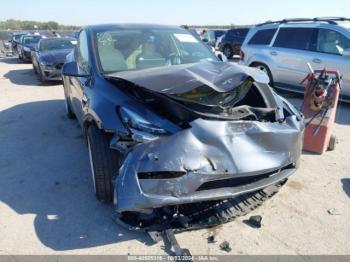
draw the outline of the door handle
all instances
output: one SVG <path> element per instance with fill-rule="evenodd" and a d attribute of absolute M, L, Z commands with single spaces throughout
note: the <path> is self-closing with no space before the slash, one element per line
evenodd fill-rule
<path fill-rule="evenodd" d="M 276 51 L 272 51 L 269 53 L 273 56 L 277 56 L 278 53 Z"/>
<path fill-rule="evenodd" d="M 318 59 L 319 58 L 314 58 L 312 61 L 315 63 L 319 64 L 322 63 L 322 60 Z"/>

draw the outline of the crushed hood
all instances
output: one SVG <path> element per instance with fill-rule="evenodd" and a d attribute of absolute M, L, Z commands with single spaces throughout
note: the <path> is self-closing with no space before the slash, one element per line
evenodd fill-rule
<path fill-rule="evenodd" d="M 154 68 L 139 70 L 125 71 L 108 74 L 106 76 L 107 78 L 122 79 L 156 92 L 167 94 L 178 94 L 185 93 L 204 85 L 211 87 L 214 90 L 218 92 L 228 92 L 241 85 L 246 79 L 250 77 L 254 79 L 254 81 L 267 84 L 269 81 L 268 77 L 262 72 L 256 69 L 227 62 L 212 62 L 206 61 L 204 62 L 196 63 Z"/>

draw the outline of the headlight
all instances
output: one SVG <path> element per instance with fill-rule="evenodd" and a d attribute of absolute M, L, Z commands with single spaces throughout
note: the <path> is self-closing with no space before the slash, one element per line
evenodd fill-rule
<path fill-rule="evenodd" d="M 122 119 L 122 121 L 130 131 L 132 134 L 133 139 L 136 141 L 143 142 L 152 140 L 157 139 L 159 136 L 166 135 L 169 133 L 167 131 L 159 127 L 158 125 L 151 123 L 136 113 L 131 110 L 125 108 L 121 108 L 120 110 L 120 114 Z"/>
<path fill-rule="evenodd" d="M 23 47 L 23 50 L 26 52 L 30 52 L 31 50 L 31 49 L 27 47 Z"/>

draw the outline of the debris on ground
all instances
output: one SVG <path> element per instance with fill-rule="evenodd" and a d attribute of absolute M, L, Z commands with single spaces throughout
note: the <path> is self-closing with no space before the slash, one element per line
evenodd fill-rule
<path fill-rule="evenodd" d="M 207 240 L 209 244 L 211 243 L 215 243 L 216 241 L 215 242 L 215 237 L 216 236 L 212 235 L 208 237 Z"/>
<path fill-rule="evenodd" d="M 259 215 L 255 216 L 251 216 L 248 220 L 242 221 L 244 222 L 250 226 L 254 228 L 261 228 L 261 225 L 262 217 Z"/>
<path fill-rule="evenodd" d="M 230 252 L 232 249 L 230 246 L 229 242 L 225 241 L 221 243 L 219 247 L 220 247 L 221 250 L 228 252 Z"/>
<path fill-rule="evenodd" d="M 329 209 L 326 211 L 331 215 L 341 215 L 341 214 L 337 209 L 333 208 Z"/>

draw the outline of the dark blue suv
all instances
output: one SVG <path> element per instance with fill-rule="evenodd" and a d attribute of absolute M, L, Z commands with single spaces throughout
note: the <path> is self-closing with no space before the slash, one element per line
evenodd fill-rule
<path fill-rule="evenodd" d="M 228 59 L 230 59 L 235 55 L 239 55 L 241 46 L 245 39 L 249 31 L 249 28 L 235 28 L 237 29 L 232 29 L 228 30 L 224 36 L 218 44 L 218 49 L 224 53 Z"/>

